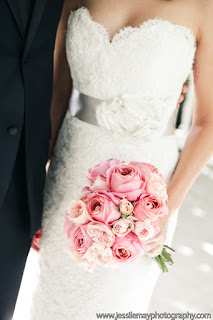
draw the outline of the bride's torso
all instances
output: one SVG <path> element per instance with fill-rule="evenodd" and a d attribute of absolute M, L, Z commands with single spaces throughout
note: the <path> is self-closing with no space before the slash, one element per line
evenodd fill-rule
<path fill-rule="evenodd" d="M 104 25 L 94 20 L 86 7 L 82 7 L 74 11 L 71 11 L 68 23 L 66 49 L 74 86 L 80 93 L 79 105 L 80 109 L 79 116 L 82 120 L 90 122 L 93 117 L 92 121 L 113 131 L 129 119 L 136 124 L 134 128 L 124 124 L 125 133 L 144 136 L 171 134 L 174 130 L 173 122 L 175 114 L 177 101 L 181 92 L 182 86 L 189 75 L 193 65 L 196 48 L 196 38 L 194 32 L 188 27 L 174 23 L 166 19 L 157 17 L 148 19 L 135 27 L 128 26 L 121 29 L 112 36 Z M 144 127 L 145 132 L 137 129 Z"/>

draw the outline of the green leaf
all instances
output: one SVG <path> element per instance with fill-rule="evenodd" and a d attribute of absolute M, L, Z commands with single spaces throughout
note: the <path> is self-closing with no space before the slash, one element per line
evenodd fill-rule
<path fill-rule="evenodd" d="M 114 208 L 120 212 L 120 210 L 119 206 L 117 206 Z"/>
<path fill-rule="evenodd" d="M 159 258 L 159 256 L 156 256 L 155 258 L 160 265 L 161 267 L 161 262 Z"/>
<path fill-rule="evenodd" d="M 168 270 L 164 261 L 161 255 L 159 255 L 159 258 L 163 266 L 163 272 L 168 272 Z"/>
<path fill-rule="evenodd" d="M 154 258 L 159 262 L 157 263 L 159 263 L 161 268 L 163 272 L 168 272 L 168 270 L 166 266 L 165 262 L 161 256 L 161 255 L 158 256 Z"/>
<path fill-rule="evenodd" d="M 162 260 L 160 255 L 156 256 L 155 258 L 160 265 L 161 268 L 164 273 L 165 271 L 164 272 L 165 268 L 164 265 L 165 267 L 165 265 L 163 260 Z"/>
<path fill-rule="evenodd" d="M 125 219 L 129 216 L 124 214 L 123 214 L 120 216 L 124 219 Z"/>
<path fill-rule="evenodd" d="M 164 249 L 163 249 L 162 253 L 161 253 L 164 258 L 165 256 L 165 260 L 166 259 L 168 263 L 172 265 L 174 263 L 172 257 L 171 259 L 171 255 Z"/>

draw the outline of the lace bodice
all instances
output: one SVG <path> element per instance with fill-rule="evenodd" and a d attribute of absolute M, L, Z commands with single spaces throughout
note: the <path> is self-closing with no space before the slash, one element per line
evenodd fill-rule
<path fill-rule="evenodd" d="M 130 134 L 137 136 L 149 137 L 155 135 L 162 135 L 171 125 L 175 115 L 177 101 L 182 90 L 182 86 L 192 69 L 196 48 L 196 38 L 192 31 L 187 27 L 175 24 L 167 20 L 159 18 L 149 19 L 137 27 L 124 27 L 110 39 L 109 33 L 103 25 L 93 20 L 87 8 L 82 7 L 71 12 L 68 22 L 67 39 L 66 45 L 67 54 L 74 86 L 83 94 L 103 101 L 97 109 L 96 115 L 98 124 L 119 134 Z M 131 127 L 127 122 L 131 114 Z"/>

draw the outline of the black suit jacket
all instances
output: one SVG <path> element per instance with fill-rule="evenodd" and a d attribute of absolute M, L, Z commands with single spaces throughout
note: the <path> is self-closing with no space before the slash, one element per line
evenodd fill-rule
<path fill-rule="evenodd" d="M 23 125 L 25 130 L 25 148 L 26 170 L 28 197 L 30 211 L 31 231 L 32 235 L 40 226 L 41 217 L 43 208 L 43 192 L 45 180 L 45 165 L 47 160 L 49 141 L 51 135 L 50 112 L 53 78 L 53 57 L 56 32 L 62 9 L 63 0 L 35 0 L 35 3 L 26 38 L 23 32 L 18 10 L 16 7 L 16 0 L 0 0 L 0 206 L 2 205 L 10 180 L 16 157 Z"/>

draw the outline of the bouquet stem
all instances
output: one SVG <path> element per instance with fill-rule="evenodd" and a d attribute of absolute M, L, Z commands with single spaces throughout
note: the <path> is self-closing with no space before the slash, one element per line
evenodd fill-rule
<path fill-rule="evenodd" d="M 168 272 L 168 268 L 167 268 L 166 264 L 173 265 L 173 263 L 174 263 L 172 258 L 170 254 L 170 253 L 167 252 L 166 248 L 170 250 L 171 252 L 176 253 L 174 252 L 176 251 L 171 248 L 165 245 L 164 246 L 164 247 L 160 255 L 156 256 L 155 258 L 158 263 L 159 263 L 160 267 L 161 268 L 163 272 Z"/>

